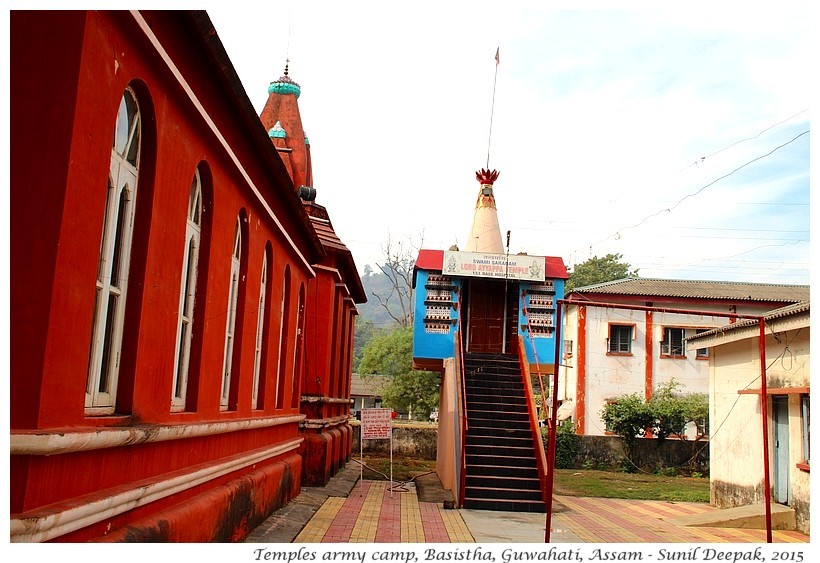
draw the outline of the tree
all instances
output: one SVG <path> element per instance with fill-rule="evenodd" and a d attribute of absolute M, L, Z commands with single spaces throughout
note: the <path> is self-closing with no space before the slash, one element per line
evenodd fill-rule
<path fill-rule="evenodd" d="M 409 373 L 404 373 L 393 377 L 388 385 L 383 389 L 382 395 L 385 404 L 399 411 L 410 413 L 410 418 L 420 420 L 427 420 L 431 412 L 439 408 L 439 397 L 440 377 L 438 373 L 426 371 L 414 371 Z"/>
<path fill-rule="evenodd" d="M 692 454 L 689 462 L 691 469 L 698 469 L 700 465 L 698 444 L 705 435 L 707 426 L 709 407 L 708 396 L 704 393 L 692 393 L 684 394 L 679 391 L 685 386 L 673 379 L 667 383 L 658 386 L 650 402 L 656 418 L 654 429 L 658 439 L 664 439 L 670 436 L 675 436 L 684 441 L 689 441 L 686 432 L 687 427 L 691 425 L 695 427 L 695 438 L 692 442 L 691 448 Z"/>
<path fill-rule="evenodd" d="M 686 441 L 686 429 L 691 423 L 696 429 L 696 440 L 701 438 L 705 430 L 708 417 L 708 396 L 704 393 L 694 393 L 684 394 L 679 391 L 685 386 L 673 378 L 667 383 L 659 385 L 656 389 L 650 401 L 651 408 L 656 418 L 654 429 L 656 435 L 662 439 L 671 436 L 675 436 Z"/>
<path fill-rule="evenodd" d="M 682 394 L 679 390 L 684 386 L 673 379 L 667 383 L 659 385 L 649 401 L 636 393 L 619 397 L 604 407 L 600 413 L 608 429 L 622 437 L 627 451 L 627 458 L 633 459 L 638 437 L 646 436 L 651 431 L 661 441 L 673 435 L 687 441 L 686 429 L 689 424 L 693 424 L 697 427 L 696 437 L 692 445 L 693 455 L 689 463 L 693 468 L 699 464 L 696 448 L 697 442 L 703 437 L 708 417 L 708 396 L 703 393 Z"/>
<path fill-rule="evenodd" d="M 390 376 L 390 382 L 382 389 L 382 397 L 385 405 L 397 410 L 409 412 L 415 417 L 424 419 L 434 410 L 438 408 L 440 375 L 434 372 L 412 370 L 412 344 L 413 340 L 412 325 L 377 334 L 365 347 L 359 369 L 360 375 L 365 378 L 369 375 L 378 374 Z"/>
<path fill-rule="evenodd" d="M 401 327 L 411 326 L 413 322 L 413 310 L 412 279 L 415 262 L 415 248 L 409 240 L 396 242 L 389 234 L 386 246 L 383 247 L 384 259 L 383 263 L 376 265 L 387 279 L 389 283 L 386 291 L 372 293 L 392 319 Z"/>
<path fill-rule="evenodd" d="M 653 428 L 656 416 L 644 398 L 636 393 L 620 396 L 606 405 L 600 413 L 607 429 L 623 438 L 626 449 L 628 459 L 633 460 L 638 437 L 645 436 L 648 429 Z"/>
<path fill-rule="evenodd" d="M 576 288 L 625 278 L 638 276 L 638 269 L 630 271 L 631 265 L 627 263 L 621 262 L 622 254 L 609 254 L 600 258 L 595 256 L 582 263 L 575 266 L 570 273 L 565 290 L 566 294 Z"/>
<path fill-rule="evenodd" d="M 359 373 L 359 368 L 364 352 L 366 346 L 381 330 L 371 321 L 362 317 L 357 317 L 355 323 L 354 338 L 353 361 L 352 369 L 354 373 Z"/>

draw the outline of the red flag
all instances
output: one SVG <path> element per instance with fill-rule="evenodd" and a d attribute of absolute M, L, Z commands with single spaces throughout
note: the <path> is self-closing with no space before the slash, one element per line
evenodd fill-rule
<path fill-rule="evenodd" d="M 499 49 L 501 48 L 497 48 L 497 50 L 495 56 L 496 65 L 498 65 L 500 61 L 499 56 Z"/>

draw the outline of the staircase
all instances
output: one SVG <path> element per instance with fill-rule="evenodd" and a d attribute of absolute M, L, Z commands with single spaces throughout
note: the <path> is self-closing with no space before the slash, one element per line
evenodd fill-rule
<path fill-rule="evenodd" d="M 538 470 L 523 381 L 517 355 L 507 355 L 466 353 L 464 359 L 468 429 L 466 435 L 466 476 L 464 508 L 518 512 L 546 512 Z"/>

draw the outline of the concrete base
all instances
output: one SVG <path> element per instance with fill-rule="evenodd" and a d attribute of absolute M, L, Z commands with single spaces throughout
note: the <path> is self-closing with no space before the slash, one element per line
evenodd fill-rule
<path fill-rule="evenodd" d="M 765 505 L 760 503 L 725 509 L 719 511 L 665 519 L 669 523 L 680 526 L 737 528 L 754 529 L 766 529 Z M 783 505 L 771 503 L 771 526 L 773 530 L 796 530 L 795 510 Z"/>
<path fill-rule="evenodd" d="M 414 476 L 414 482 L 416 486 L 417 494 L 420 502 L 429 502 L 442 505 L 445 503 L 454 503 L 454 498 L 452 492 L 444 489 L 438 476 L 435 472 L 431 472 Z"/>

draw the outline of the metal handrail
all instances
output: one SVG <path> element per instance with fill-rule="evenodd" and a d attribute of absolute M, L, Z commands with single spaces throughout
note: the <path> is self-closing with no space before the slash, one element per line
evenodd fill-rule
<path fill-rule="evenodd" d="M 529 338 L 532 346 L 535 363 L 536 371 L 538 378 L 542 404 L 542 413 L 546 422 L 550 419 L 546 416 L 547 410 L 547 401 L 544 389 L 543 377 L 540 371 L 540 364 L 538 358 L 537 351 L 531 326 L 528 312 L 526 306 L 521 310 L 523 310 L 524 315 L 527 322 L 528 332 Z"/>
<path fill-rule="evenodd" d="M 461 426 L 460 439 L 460 478 L 459 487 L 458 506 L 462 507 L 464 502 L 466 486 L 466 434 L 468 429 L 466 391 L 466 373 L 464 364 L 465 360 L 463 329 L 461 313 L 461 308 L 459 305 L 458 312 L 458 329 L 459 359 L 462 401 L 461 406 L 462 413 L 460 419 Z"/>
<path fill-rule="evenodd" d="M 519 364 L 522 374 L 523 382 L 531 428 L 531 432 L 535 447 L 536 462 L 543 500 L 547 502 L 547 487 L 546 485 L 548 469 L 548 460 L 544 446 L 540 423 L 536 408 L 528 362 L 527 363 L 525 344 L 523 337 L 519 335 L 518 340 L 518 347 L 519 351 L 518 356 Z"/>

